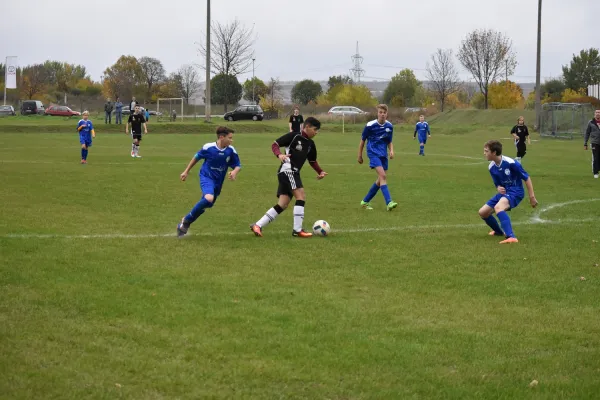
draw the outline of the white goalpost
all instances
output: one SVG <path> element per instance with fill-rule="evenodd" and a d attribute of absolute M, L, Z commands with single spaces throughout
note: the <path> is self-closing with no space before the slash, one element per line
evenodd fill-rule
<path fill-rule="evenodd" d="M 162 115 L 158 115 L 158 120 L 163 121 L 174 121 L 179 117 L 183 122 L 184 114 L 184 106 L 184 98 L 157 98 L 157 113 L 162 113 Z M 160 109 L 162 104 L 162 110 Z"/>

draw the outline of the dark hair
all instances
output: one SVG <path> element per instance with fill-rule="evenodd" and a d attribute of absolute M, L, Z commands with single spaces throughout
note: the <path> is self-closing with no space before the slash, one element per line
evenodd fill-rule
<path fill-rule="evenodd" d="M 486 142 L 484 146 L 484 147 L 488 148 L 490 152 L 494 153 L 498 156 L 502 155 L 502 143 L 496 140 L 491 140 L 487 142 Z"/>
<path fill-rule="evenodd" d="M 224 126 L 219 126 L 216 131 L 217 136 L 220 137 L 224 137 L 226 136 L 230 133 L 234 133 L 234 130 Z"/>
<path fill-rule="evenodd" d="M 304 122 L 305 125 L 309 125 L 317 129 L 318 130 L 320 129 L 321 125 L 320 121 L 313 117 L 308 117 Z"/>

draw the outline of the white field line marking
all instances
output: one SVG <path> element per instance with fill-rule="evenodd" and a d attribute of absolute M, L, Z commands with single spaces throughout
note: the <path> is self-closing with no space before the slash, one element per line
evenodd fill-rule
<path fill-rule="evenodd" d="M 90 164 L 98 166 L 131 165 L 143 165 L 146 167 L 154 165 L 160 165 L 179 166 L 185 168 L 186 163 L 182 163 L 151 161 L 150 163 L 142 164 L 142 162 L 113 162 L 91 161 Z M 461 163 L 419 164 L 401 164 L 401 166 L 436 167 L 455 166 L 470 166 L 488 164 L 487 160 L 486 162 Z M 78 165 L 79 161 L 74 161 L 70 162 L 66 161 L 45 161 L 35 161 L 35 164 L 57 164 L 64 165 L 62 164 Z M 265 167 L 269 166 L 273 167 L 277 167 L 277 162 L 272 163 L 242 163 L 242 169 L 244 166 L 251 167 Z M 359 166 L 359 163 L 328 163 L 322 167 L 338 167 Z M 30 164 L 31 160 L 0 160 L 0 164 Z"/>
<path fill-rule="evenodd" d="M 0 238 L 9 239 L 128 239 L 176 237 L 175 232 L 170 233 L 156 234 L 120 234 L 122 233 L 106 234 L 71 235 L 55 234 L 8 234 L 0 235 Z M 333 233 L 356 233 L 377 232 L 410 231 L 419 231 L 441 229 L 485 229 L 485 223 L 478 223 L 476 224 L 444 224 L 422 225 L 393 226 L 389 227 L 363 227 L 335 229 Z M 513 222 L 513 225 L 521 226 L 541 224 L 539 223 L 558 225 L 562 224 L 569 225 L 574 225 L 600 221 L 600 218 L 591 218 L 575 219 L 571 218 L 555 220 L 545 220 L 540 218 L 541 214 L 556 208 L 564 207 L 569 205 L 600 201 L 600 197 L 595 199 L 579 200 L 551 204 L 539 210 L 529 220 Z M 187 236 L 234 236 L 253 235 L 247 228 L 240 231 L 230 232 L 210 232 L 194 233 L 190 232 Z M 290 231 L 276 230 L 266 233 L 276 235 L 288 233 Z"/>
<path fill-rule="evenodd" d="M 481 158 L 460 155 L 442 154 L 428 154 L 428 156 L 439 157 L 448 157 L 464 159 L 480 160 L 479 162 L 466 163 L 462 163 L 416 164 L 402 164 L 402 166 L 437 167 L 442 166 L 466 166 L 481 165 L 489 163 L 488 161 L 482 161 Z M 132 165 L 141 164 L 141 162 L 104 162 L 100 161 L 96 162 L 92 161 L 92 164 L 95 164 L 99 166 L 106 165 Z M 39 160 L 34 163 L 37 164 L 74 164 L 72 165 L 80 164 L 76 161 L 51 161 Z M 152 165 L 166 165 L 181 166 L 185 167 L 186 162 L 171 162 L 151 161 Z M 277 162 L 272 163 L 242 163 L 242 166 L 256 166 L 260 167 L 269 166 L 276 166 Z M 0 163 L 13 164 L 31 163 L 31 160 L 0 160 Z M 353 166 L 360 165 L 357 163 L 331 163 L 323 166 L 342 167 Z M 402 152 L 397 154 L 417 155 L 415 153 Z"/>
<path fill-rule="evenodd" d="M 531 221 L 535 223 L 553 223 L 553 220 L 546 220 L 541 218 L 541 215 L 553 209 L 567 206 L 575 204 L 587 203 L 592 202 L 600 201 L 600 198 L 591 198 L 593 199 L 575 200 L 569 201 L 561 203 L 557 203 L 551 204 L 536 211 L 532 217 L 531 216 Z"/>

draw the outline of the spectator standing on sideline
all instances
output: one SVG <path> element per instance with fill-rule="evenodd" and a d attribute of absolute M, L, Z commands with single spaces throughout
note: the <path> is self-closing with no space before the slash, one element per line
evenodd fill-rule
<path fill-rule="evenodd" d="M 109 98 L 107 100 L 104 106 L 105 114 L 105 124 L 111 124 L 112 114 L 113 109 L 113 105 Z"/>
<path fill-rule="evenodd" d="M 122 113 L 123 103 L 121 102 L 119 97 L 117 97 L 114 105 L 115 107 L 115 124 L 122 124 Z"/>
<path fill-rule="evenodd" d="M 130 107 L 129 106 L 130 111 L 130 115 L 132 115 L 134 112 L 135 108 L 138 104 L 138 103 L 135 97 L 132 97 L 132 99 L 129 105 Z"/>
<path fill-rule="evenodd" d="M 289 123 L 289 130 L 290 132 L 299 133 L 303 130 L 304 126 L 304 121 L 303 117 L 300 113 L 299 107 L 298 106 L 294 106 L 293 114 L 291 116 L 290 114 Z"/>
<path fill-rule="evenodd" d="M 592 158 L 592 170 L 594 178 L 598 179 L 600 175 L 600 109 L 595 110 L 594 118 L 590 120 L 586 129 L 584 140 L 584 149 L 587 150 L 588 148 L 588 140 L 591 144 Z"/>

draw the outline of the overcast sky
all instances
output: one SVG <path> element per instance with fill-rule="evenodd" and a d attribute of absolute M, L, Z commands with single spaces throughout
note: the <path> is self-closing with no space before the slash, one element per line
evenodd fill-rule
<path fill-rule="evenodd" d="M 351 58 L 358 43 L 366 80 L 390 78 L 402 68 L 410 68 L 423 80 L 427 60 L 437 48 L 450 48 L 456 51 L 467 33 L 477 28 L 493 28 L 511 37 L 519 65 L 512 79 L 519 82 L 534 82 L 535 75 L 537 0 L 252 0 L 212 0 L 212 20 L 226 23 L 236 18 L 255 31 L 256 76 L 264 80 L 275 77 L 281 80 L 326 79 L 331 75 L 347 74 L 352 66 Z M 105 68 L 111 65 L 123 54 L 155 57 L 161 60 L 169 73 L 183 64 L 204 62 L 197 52 L 196 42 L 204 40 L 206 29 L 206 0 L 53 0 L 2 0 L 0 30 L 0 56 L 17 55 L 22 66 L 50 59 L 85 65 L 94 80 L 98 80 Z M 600 0 L 543 0 L 542 53 L 542 78 L 561 76 L 561 66 L 569 63 L 573 54 L 584 48 L 600 47 Z M 463 79 L 470 77 L 459 67 Z M 252 76 L 251 70 L 239 80 Z"/>

